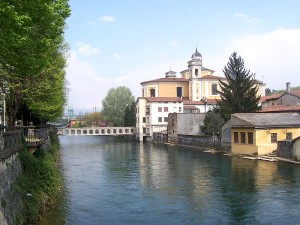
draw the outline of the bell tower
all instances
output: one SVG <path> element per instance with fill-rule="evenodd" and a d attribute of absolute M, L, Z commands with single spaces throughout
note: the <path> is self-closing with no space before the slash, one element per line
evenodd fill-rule
<path fill-rule="evenodd" d="M 198 51 L 196 47 L 196 50 L 194 54 L 192 56 L 190 61 L 188 61 L 189 77 L 189 99 L 193 101 L 197 101 L 201 100 L 202 96 L 202 84 L 201 80 L 202 62 L 202 56 Z"/>

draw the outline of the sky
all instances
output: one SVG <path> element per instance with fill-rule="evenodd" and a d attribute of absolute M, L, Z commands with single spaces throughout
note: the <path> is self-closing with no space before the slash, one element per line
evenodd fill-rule
<path fill-rule="evenodd" d="M 67 26 L 65 32 L 65 39 L 70 47 L 66 71 L 69 91 L 68 96 L 68 107 L 74 109 L 75 113 L 83 113 L 101 110 L 102 102 L 110 88 L 124 86 L 128 87 L 136 98 L 141 96 L 141 82 L 164 77 L 166 72 L 172 69 L 180 78 L 180 72 L 187 69 L 187 63 L 197 48 L 202 55 L 203 66 L 215 71 L 215 76 L 224 76 L 223 69 L 232 53 L 236 52 L 244 59 L 245 67 L 255 74 L 256 78 L 266 83 L 266 87 L 272 89 L 285 89 L 285 83 L 290 81 L 291 87 L 300 86 L 300 1 L 295 0 L 156 0 L 70 0 L 71 15 L 67 20 Z"/>

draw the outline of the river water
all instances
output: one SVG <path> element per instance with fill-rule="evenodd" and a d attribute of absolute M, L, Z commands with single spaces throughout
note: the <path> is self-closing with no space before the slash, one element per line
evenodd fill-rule
<path fill-rule="evenodd" d="M 65 190 L 59 205 L 50 213 L 44 216 L 38 225 L 91 225 L 102 224 L 106 225 L 123 224 L 127 225 L 186 224 L 300 224 L 300 166 L 286 163 L 256 161 L 202 152 L 197 150 L 181 147 L 170 147 L 159 144 L 128 142 L 121 137 L 87 136 L 60 136 L 61 147 L 60 151 L 63 177 L 65 181 Z"/>

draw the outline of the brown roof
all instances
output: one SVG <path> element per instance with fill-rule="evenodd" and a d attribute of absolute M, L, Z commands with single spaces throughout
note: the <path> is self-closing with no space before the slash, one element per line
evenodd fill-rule
<path fill-rule="evenodd" d="M 196 110 L 194 109 L 199 110 L 197 107 L 193 106 L 184 106 L 184 109 L 187 109 Z"/>
<path fill-rule="evenodd" d="M 182 102 L 183 100 L 182 98 L 176 97 L 145 97 L 145 99 L 146 99 L 150 102 Z"/>
<path fill-rule="evenodd" d="M 204 101 L 198 101 L 184 100 L 183 103 L 185 105 L 205 105 Z M 217 100 L 215 99 L 207 99 L 206 105 L 207 104 L 216 104 L 217 102 Z"/>
<path fill-rule="evenodd" d="M 273 94 L 269 96 L 262 96 L 260 100 L 260 102 L 264 102 L 268 100 L 273 100 L 278 99 L 282 96 L 286 94 L 290 94 L 300 98 L 300 90 L 291 90 L 293 91 L 280 93 Z"/>
<path fill-rule="evenodd" d="M 265 108 L 258 112 L 283 112 L 296 111 L 300 111 L 300 105 L 286 106 L 288 105 L 276 105 L 272 106 Z"/>
<path fill-rule="evenodd" d="M 205 75 L 207 76 L 203 76 L 202 79 L 216 79 L 227 80 L 225 79 L 227 78 L 218 76 L 210 75 Z"/>
<path fill-rule="evenodd" d="M 269 96 L 262 96 L 261 95 L 260 102 L 264 102 L 268 100 L 275 99 L 277 99 L 283 95 L 281 94 L 273 94 Z"/>
<path fill-rule="evenodd" d="M 141 84 L 152 82 L 188 82 L 188 80 L 184 78 L 158 78 L 160 79 L 156 79 L 147 81 L 141 82 Z"/>

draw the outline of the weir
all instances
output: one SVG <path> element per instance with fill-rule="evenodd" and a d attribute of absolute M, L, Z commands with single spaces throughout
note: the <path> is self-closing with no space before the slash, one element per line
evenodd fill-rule
<path fill-rule="evenodd" d="M 87 127 L 83 128 L 62 128 L 58 129 L 58 135 L 70 136 L 71 135 L 76 135 L 80 136 L 93 135 L 117 136 L 122 135 L 131 135 L 135 134 L 135 127 Z"/>

